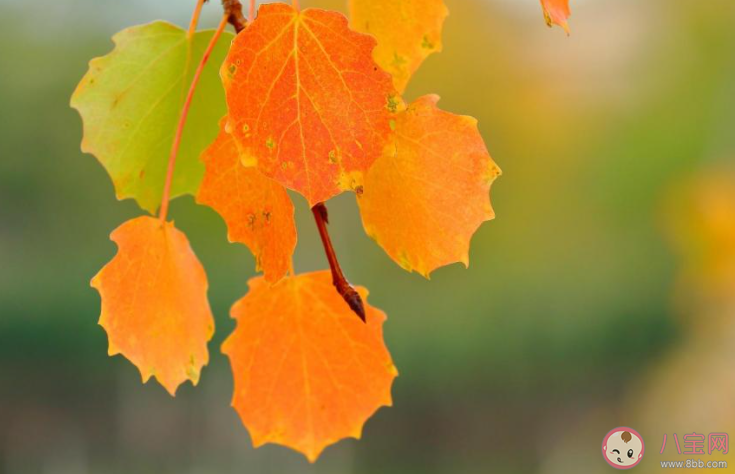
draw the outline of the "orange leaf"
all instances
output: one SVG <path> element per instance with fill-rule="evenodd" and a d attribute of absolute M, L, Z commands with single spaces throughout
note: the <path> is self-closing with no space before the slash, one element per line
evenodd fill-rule
<path fill-rule="evenodd" d="M 442 50 L 442 27 L 448 11 L 442 0 L 350 0 L 351 25 L 358 31 L 374 35 L 379 43 L 372 54 L 377 63 L 392 75 L 396 89 L 402 93 L 411 77 L 425 59 L 431 54 Z"/>
<path fill-rule="evenodd" d="M 231 313 L 237 321 L 237 328 L 224 343 L 222 349 L 230 358 L 235 381 L 232 403 L 249 431 L 255 448 L 267 443 L 277 443 L 297 449 L 313 463 L 325 447 L 347 437 L 360 438 L 363 424 L 379 407 L 391 405 L 390 387 L 397 373 L 383 341 L 382 326 L 386 318 L 384 313 L 366 304 L 367 323 L 360 321 L 333 287 L 330 271 L 324 271 L 286 278 L 271 287 L 258 277 L 249 281 L 250 292 L 233 306 Z M 357 288 L 363 299 L 368 296 L 365 288 Z"/>
<path fill-rule="evenodd" d="M 237 141 L 247 165 L 256 165 L 266 175 L 305 196 L 311 206 L 361 184 L 362 176 L 390 140 L 390 121 L 399 103 L 389 75 L 380 69 L 371 58 L 375 42 L 372 37 L 351 31 L 344 16 L 338 13 L 312 9 L 299 12 L 284 3 L 262 5 L 256 20 L 236 37 L 221 71 L 229 109 L 229 129 Z"/>
<path fill-rule="evenodd" d="M 152 217 L 138 217 L 124 223 L 111 234 L 111 238 L 118 246 L 118 253 L 90 282 L 99 292 L 103 303 L 99 323 L 107 331 L 109 342 L 109 355 L 122 354 L 139 368 L 144 384 L 152 375 L 174 396 L 178 385 L 189 379 L 195 386 L 198 382 L 201 368 L 208 363 L 207 343 L 214 333 L 214 322 L 206 295 L 208 286 L 205 272 L 192 250 L 186 237 L 169 222 L 163 223 Z"/>
<path fill-rule="evenodd" d="M 249 247 L 256 259 L 257 270 L 264 270 L 266 281 L 275 282 L 282 278 L 291 268 L 291 258 L 295 248 L 297 237 L 294 219 L 294 207 L 288 194 L 284 187 L 264 175 L 254 168 L 247 168 L 241 163 L 237 146 L 231 136 L 226 131 L 224 125 L 227 119 L 221 121 L 221 129 L 217 138 L 205 151 L 202 156 L 206 169 L 202 183 L 197 196 L 197 202 L 210 206 L 223 217 L 228 227 L 228 237 L 231 242 L 240 242 Z"/>
<path fill-rule="evenodd" d="M 548 26 L 551 27 L 555 24 L 561 26 L 568 35 L 570 31 L 567 21 L 571 14 L 569 4 L 569 0 L 541 0 L 541 3 L 545 19 Z"/>
<path fill-rule="evenodd" d="M 494 217 L 489 198 L 490 185 L 501 172 L 488 154 L 474 118 L 450 114 L 437 108 L 438 95 L 428 95 L 418 99 L 397 117 L 395 147 L 392 152 L 378 159 L 366 177 L 364 192 L 358 199 L 365 229 L 397 263 L 407 270 L 414 270 L 426 277 L 436 268 L 459 261 L 467 265 L 470 239 L 481 223 Z"/>

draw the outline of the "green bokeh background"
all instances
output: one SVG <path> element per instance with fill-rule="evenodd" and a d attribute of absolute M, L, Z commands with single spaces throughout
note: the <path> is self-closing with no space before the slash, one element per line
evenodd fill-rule
<path fill-rule="evenodd" d="M 186 26 L 194 0 L 67 0 L 32 2 L 0 0 L 0 473 L 445 473 L 551 473 L 544 458 L 556 439 L 575 435 L 571 426 L 587 423 L 585 413 L 610 410 L 621 424 L 635 424 L 617 403 L 624 391 L 689 336 L 680 326 L 673 294 L 679 264 L 668 244 L 663 206 L 672 185 L 711 166 L 735 161 L 735 3 L 731 0 L 572 0 L 571 37 L 545 27 L 537 0 L 449 0 L 443 52 L 427 60 L 406 91 L 407 101 L 426 93 L 439 93 L 443 109 L 477 117 L 489 150 L 504 173 L 491 192 L 497 219 L 482 226 L 472 241 L 470 269 L 455 264 L 434 273 L 430 282 L 400 269 L 363 232 L 353 195 L 342 195 L 330 203 L 331 230 L 337 253 L 350 280 L 370 289 L 370 303 L 388 313 L 385 337 L 401 374 L 394 384 L 394 407 L 380 410 L 366 425 L 362 441 L 348 440 L 326 450 L 316 466 L 290 450 L 272 446 L 254 450 L 230 403 L 232 383 L 228 362 L 218 347 L 234 327 L 227 310 L 246 290 L 255 265 L 246 247 L 227 243 L 224 223 L 212 210 L 196 205 L 190 196 L 173 201 L 170 215 L 189 237 L 208 274 L 217 330 L 199 386 L 183 385 L 174 400 L 154 381 L 142 386 L 137 369 L 121 357 L 107 358 L 105 332 L 97 325 L 99 298 L 88 281 L 116 252 L 108 234 L 126 219 L 142 213 L 131 200 L 116 202 L 111 182 L 94 157 L 80 153 L 81 121 L 67 103 L 90 58 L 108 53 L 112 34 L 127 26 L 161 18 Z M 328 266 L 304 199 L 297 202 L 299 240 L 294 267 L 300 273 Z M 603 435 L 614 426 L 586 426 L 600 438 L 580 437 L 577 444 L 598 450 Z M 220 10 L 215 0 L 206 6 L 201 25 L 215 26 Z M 301 0 L 303 5 L 346 9 L 342 1 Z M 658 453 L 660 433 L 655 432 L 649 449 Z M 578 472 L 572 455 L 562 472 Z M 722 430 L 735 427 L 735 420 L 724 420 Z"/>

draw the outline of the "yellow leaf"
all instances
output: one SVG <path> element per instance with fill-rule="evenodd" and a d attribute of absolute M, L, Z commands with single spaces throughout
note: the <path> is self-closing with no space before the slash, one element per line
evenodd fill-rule
<path fill-rule="evenodd" d="M 366 177 L 363 194 L 358 199 L 365 231 L 400 265 L 408 271 L 414 270 L 426 277 L 436 268 L 455 262 L 469 263 L 468 252 L 471 238 L 481 223 L 495 217 L 489 198 L 490 185 L 501 172 L 488 153 L 474 118 L 451 114 L 437 108 L 438 95 L 428 95 L 418 99 L 396 118 L 395 146 L 391 152 L 378 159 Z"/>
<path fill-rule="evenodd" d="M 429 55 L 442 50 L 442 27 L 448 11 L 442 0 L 350 0 L 351 24 L 355 30 L 373 35 L 379 43 L 373 52 L 373 57 L 378 64 L 392 75 L 396 89 L 402 93 L 413 74 Z"/>

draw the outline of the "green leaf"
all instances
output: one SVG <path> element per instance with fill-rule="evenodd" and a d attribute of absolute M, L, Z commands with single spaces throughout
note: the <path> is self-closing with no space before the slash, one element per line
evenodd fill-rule
<path fill-rule="evenodd" d="M 85 130 L 81 149 L 96 156 L 112 178 L 118 199 L 134 198 L 143 209 L 155 213 L 162 196 L 168 158 L 182 107 L 196 68 L 214 31 L 202 31 L 188 38 L 186 31 L 169 23 L 158 21 L 153 23 L 124 29 L 113 37 L 115 48 L 110 54 L 92 60 L 86 73 L 71 98 L 71 106 L 80 112 Z M 178 155 L 170 197 L 197 192 L 204 170 L 198 156 L 217 135 L 219 119 L 227 113 L 223 90 L 218 73 L 233 36 L 223 33 L 204 71 L 193 99 Z"/>

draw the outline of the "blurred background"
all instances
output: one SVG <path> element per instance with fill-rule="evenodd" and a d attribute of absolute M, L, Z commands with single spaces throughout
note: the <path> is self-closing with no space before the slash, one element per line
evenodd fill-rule
<path fill-rule="evenodd" d="M 223 220 L 188 196 L 172 202 L 171 215 L 189 238 L 208 273 L 217 329 L 199 386 L 183 385 L 174 400 L 156 383 L 141 384 L 138 370 L 121 356 L 108 358 L 106 334 L 97 324 L 100 300 L 88 281 L 116 252 L 108 234 L 126 219 L 142 213 L 132 200 L 116 202 L 110 179 L 93 156 L 80 153 L 81 121 L 67 103 L 89 60 L 112 50 L 110 35 L 127 26 L 162 19 L 186 26 L 194 0 L 68 0 L 0 1 L 0 473 L 446 473 L 572 473 L 612 472 L 599 453 L 603 436 L 616 426 L 631 426 L 646 440 L 646 456 L 637 471 L 658 472 L 660 460 L 682 459 L 671 442 L 673 433 L 735 432 L 735 48 L 735 3 L 731 0 L 572 0 L 571 36 L 545 27 L 538 0 L 445 0 L 451 12 L 445 24 L 444 53 L 429 57 L 408 88 L 406 100 L 438 92 L 444 109 L 477 117 L 488 148 L 505 173 L 492 188 L 497 219 L 482 226 L 473 239 L 470 269 L 457 265 L 435 271 L 430 282 L 400 269 L 363 232 L 353 195 L 343 195 L 330 204 L 331 234 L 349 279 L 370 289 L 370 303 L 387 312 L 386 340 L 401 374 L 393 386 L 394 407 L 381 409 L 366 425 L 362 441 L 347 440 L 327 449 L 315 466 L 287 448 L 268 446 L 255 450 L 230 403 L 232 381 L 228 362 L 218 347 L 234 327 L 228 308 L 245 293 L 255 265 L 247 247 L 227 243 Z M 299 241 L 294 266 L 299 273 L 328 267 L 304 199 L 298 198 Z M 215 1 L 206 6 L 201 26 L 214 27 L 221 11 Z M 302 0 L 303 5 L 347 10 L 343 0 Z M 719 453 L 698 458 L 727 461 L 735 471 L 735 457 Z M 664 433 L 670 438 L 664 454 L 659 454 Z"/>

